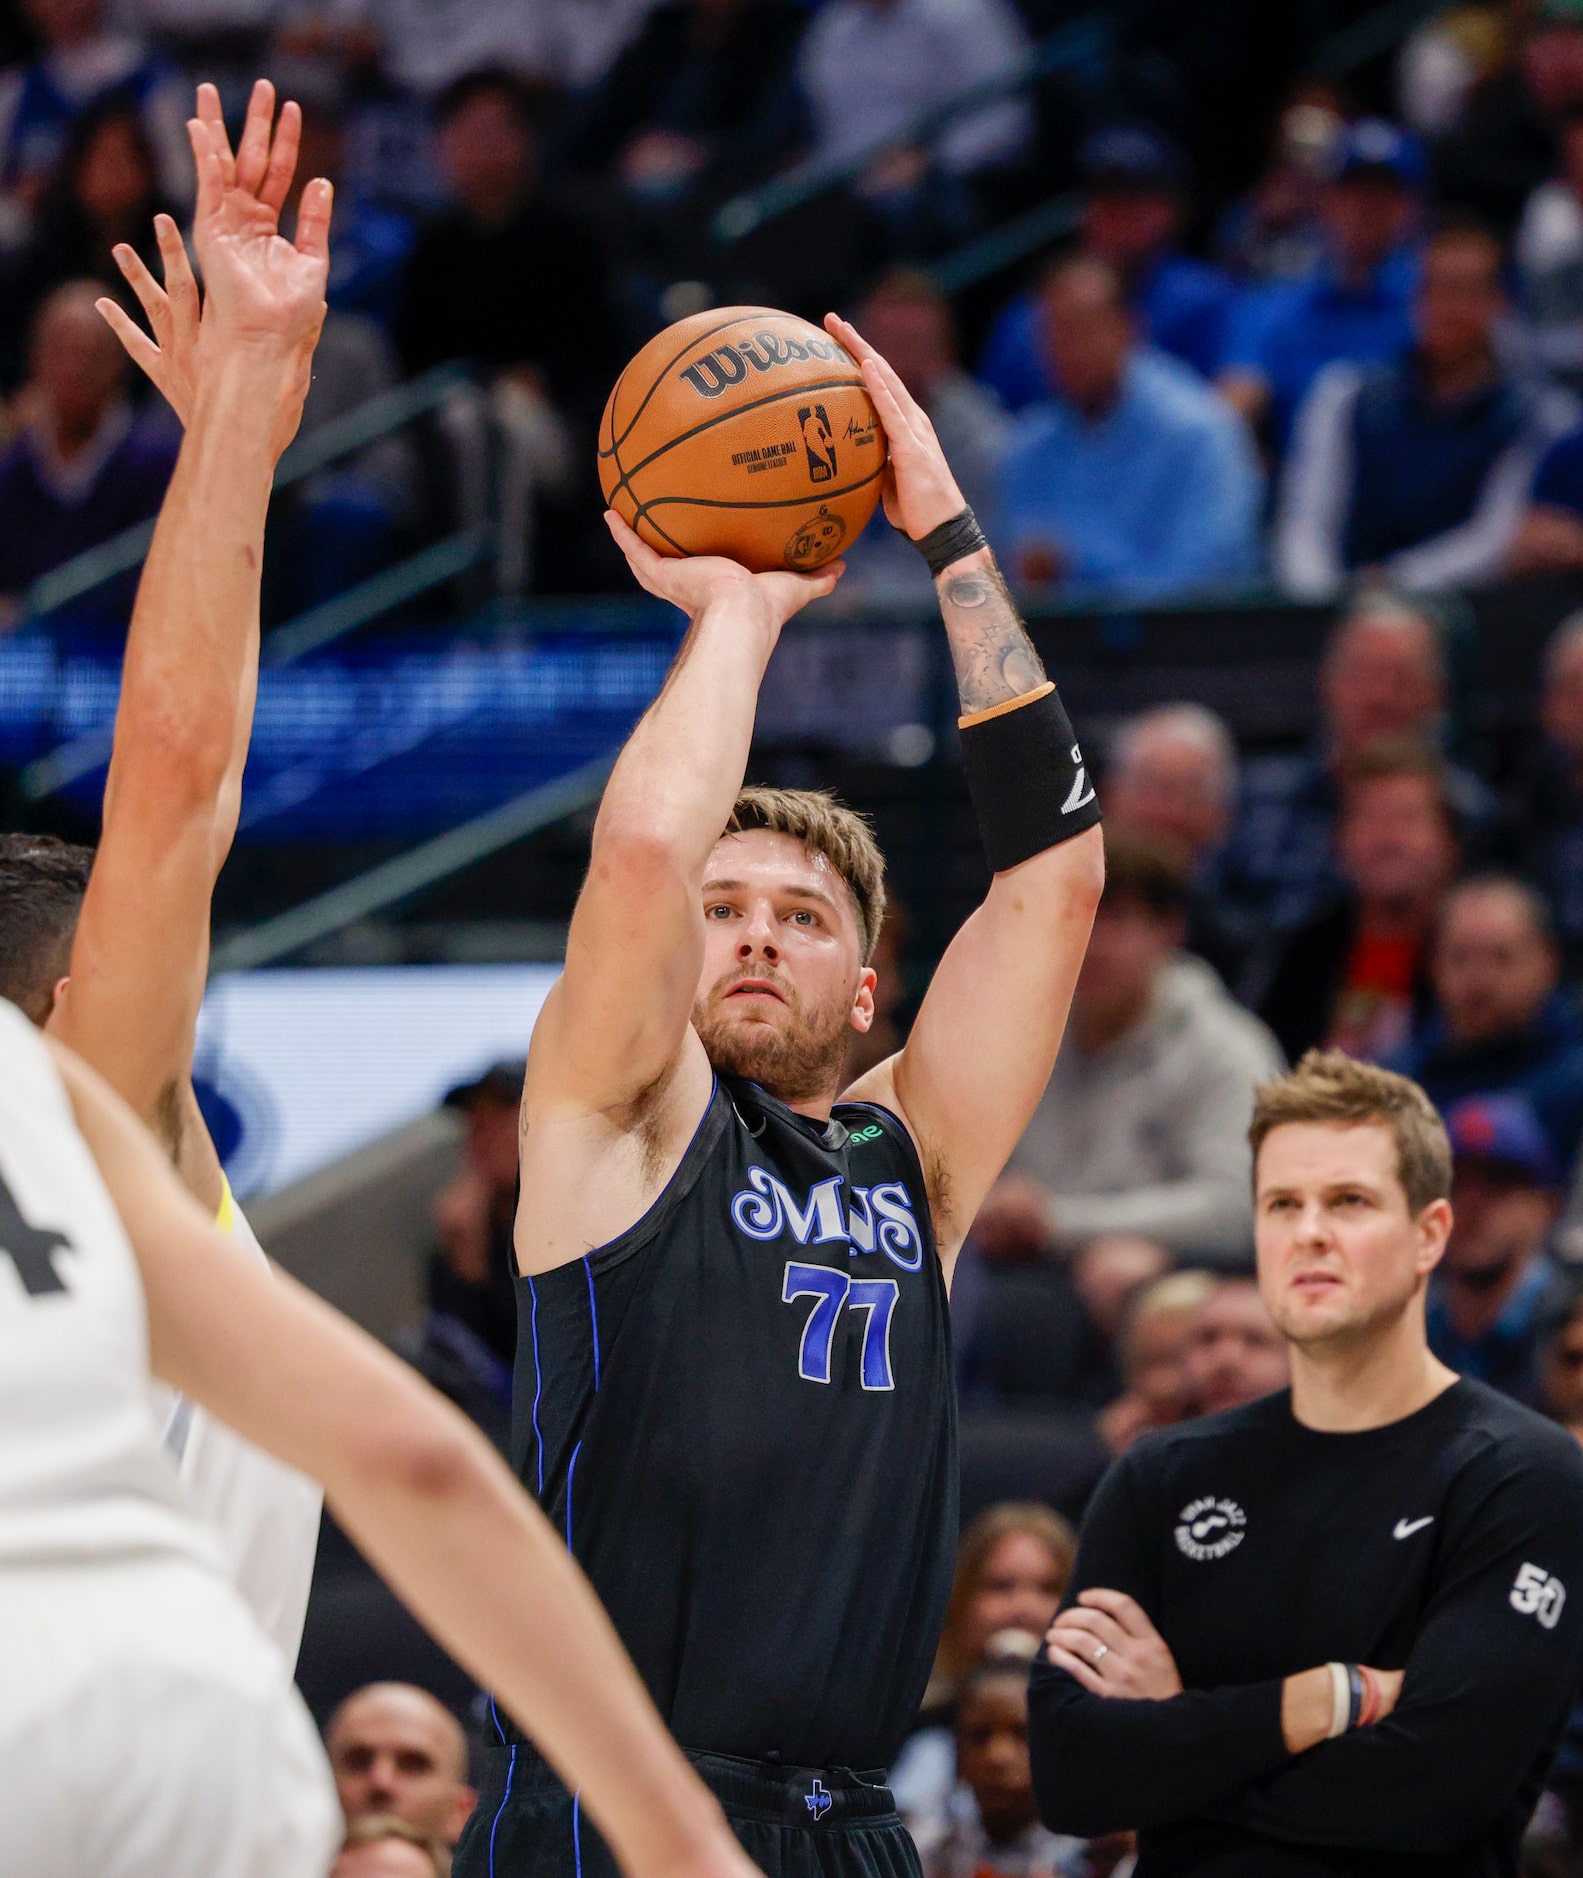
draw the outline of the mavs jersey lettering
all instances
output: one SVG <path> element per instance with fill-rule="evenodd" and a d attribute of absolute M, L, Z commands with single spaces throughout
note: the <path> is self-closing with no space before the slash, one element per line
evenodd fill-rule
<path fill-rule="evenodd" d="M 840 1105 L 828 1125 L 804 1118 L 750 1084 L 720 1080 L 678 1172 L 642 1220 L 620 1238 L 573 1265 L 520 1281 L 514 1462 L 591 1578 L 671 1729 L 688 1748 L 808 1767 L 883 1768 L 894 1756 L 924 1692 L 948 1593 L 957 1522 L 954 1402 L 946 1299 L 917 1155 L 899 1119 L 876 1106 Z"/>

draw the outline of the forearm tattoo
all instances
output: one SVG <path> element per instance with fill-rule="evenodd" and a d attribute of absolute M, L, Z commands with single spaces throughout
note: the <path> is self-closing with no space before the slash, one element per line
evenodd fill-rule
<path fill-rule="evenodd" d="M 1046 674 L 997 567 L 991 561 L 985 566 L 946 569 L 938 584 L 941 607 L 951 649 L 963 716 L 1024 696 L 1045 682 Z"/>

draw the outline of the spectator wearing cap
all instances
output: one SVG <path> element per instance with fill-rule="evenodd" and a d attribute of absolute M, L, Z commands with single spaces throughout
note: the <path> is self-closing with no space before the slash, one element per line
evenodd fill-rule
<path fill-rule="evenodd" d="M 1056 395 L 1017 416 L 1002 462 L 991 531 L 1012 578 L 1027 584 L 1058 586 L 1070 594 L 1152 598 L 1245 579 L 1257 569 L 1261 476 L 1249 441 L 1240 423 L 1174 362 L 1138 345 L 1117 273 L 1102 262 L 1076 257 L 1050 278 L 1040 301 L 1041 340 Z"/>
<path fill-rule="evenodd" d="M 1225 906 L 1215 886 L 1215 870 L 1230 830 L 1238 793 L 1238 758 L 1231 732 L 1215 713 L 1194 702 L 1161 705 L 1121 724 L 1108 749 L 1103 785 L 1107 824 L 1113 830 L 1129 830 L 1177 852 L 1189 870 L 1191 883 L 1184 948 L 1207 961 L 1234 990 L 1241 983 L 1257 935 L 1248 919 Z"/>
<path fill-rule="evenodd" d="M 1116 1234 L 1133 1234 L 1202 1260 L 1234 1265 L 1246 1256 L 1252 1238 L 1246 1130 L 1254 1085 L 1280 1071 L 1280 1051 L 1267 1029 L 1233 1001 L 1209 966 L 1180 952 L 1188 887 L 1185 870 L 1175 855 L 1118 831 L 1108 843 L 1106 887 L 1077 985 L 1066 1036 L 1047 1090 L 1012 1160 L 1012 1168 L 1044 1183 L 1050 1244 L 1071 1249 Z M 979 1218 L 993 1217 L 998 1195 L 992 1194 Z"/>
<path fill-rule="evenodd" d="M 1542 1333 L 1567 1287 L 1547 1248 L 1561 1205 L 1559 1169 L 1554 1151 L 1528 1099 L 1508 1093 L 1467 1098 L 1453 1105 L 1445 1118 L 1455 1160 L 1451 1196 L 1453 1224 L 1445 1255 L 1432 1280 L 1428 1306 L 1430 1348 L 1446 1365 L 1534 1406 L 1539 1398 L 1539 1346 Z"/>
<path fill-rule="evenodd" d="M 1383 119 L 1365 119 L 1349 127 L 1332 155 L 1333 173 L 1318 205 L 1326 245 L 1322 266 L 1308 280 L 1245 290 L 1230 315 L 1219 387 L 1236 410 L 1268 433 L 1277 456 L 1283 455 L 1297 409 L 1320 371 L 1336 361 L 1390 364 L 1412 343 L 1408 311 L 1417 261 L 1411 243 L 1425 181 L 1425 158 L 1415 139 Z"/>
<path fill-rule="evenodd" d="M 1216 880 L 1221 895 L 1270 930 L 1294 928 L 1331 903 L 1344 886 L 1336 866 L 1334 835 L 1340 804 L 1340 778 L 1347 766 L 1378 742 L 1404 740 L 1440 749 L 1447 706 L 1447 677 L 1440 625 L 1426 604 L 1378 589 L 1363 593 L 1332 629 L 1320 661 L 1316 686 L 1320 720 L 1314 744 L 1303 753 L 1257 756 L 1244 763 L 1239 814 Z M 1465 836 L 1473 836 L 1489 821 L 1495 805 L 1489 790 L 1472 772 L 1450 764 L 1445 771 L 1446 792 Z"/>
<path fill-rule="evenodd" d="M 1430 937 L 1440 905 L 1459 868 L 1460 850 L 1442 764 L 1433 752 L 1413 743 L 1381 743 L 1351 759 L 1342 773 L 1336 848 L 1342 890 L 1331 904 L 1291 931 L 1281 942 L 1259 1010 L 1293 1063 L 1312 1047 L 1337 1048 L 1376 1062 L 1401 1048 L 1429 1004 L 1426 966 Z"/>
<path fill-rule="evenodd" d="M 857 308 L 855 322 L 865 337 L 888 360 L 931 421 L 966 501 L 986 517 L 992 508 L 999 463 L 1011 426 L 995 395 L 961 368 L 950 303 L 926 271 L 901 267 L 887 272 L 872 286 Z M 925 564 L 914 545 L 890 525 L 882 509 L 846 555 L 847 572 L 838 591 L 841 605 L 864 604 L 877 600 L 913 600 L 932 607 L 935 593 Z"/>
<path fill-rule="evenodd" d="M 1583 0 L 1536 0 L 1530 7 L 1508 9 L 1522 32 L 1516 59 L 1471 91 L 1458 121 L 1436 141 L 1433 152 L 1436 195 L 1443 201 L 1472 211 L 1507 229 L 1517 223 L 1534 190 L 1555 175 L 1558 165 L 1558 128 L 1583 95 Z"/>
<path fill-rule="evenodd" d="M 1511 1092 L 1528 1098 L 1564 1171 L 1571 1168 L 1583 1127 L 1583 1020 L 1574 997 L 1560 986 L 1559 956 L 1546 903 L 1532 886 L 1508 875 L 1482 874 L 1462 881 L 1447 897 L 1434 936 L 1429 962 L 1434 1001 L 1427 1019 L 1389 1065 L 1418 1081 L 1443 1113 L 1463 1097 Z"/>
<path fill-rule="evenodd" d="M 1318 373 L 1298 413 L 1280 488 L 1272 556 L 1278 581 L 1296 599 L 1327 600 L 1360 570 L 1381 575 L 1403 591 L 1437 592 L 1492 580 L 1501 573 L 1522 519 L 1534 471 L 1545 450 L 1577 420 L 1577 406 L 1564 392 L 1531 388 L 1513 379 L 1497 362 L 1494 334 L 1504 307 L 1500 243 L 1485 229 L 1447 226 L 1428 240 L 1414 306 L 1414 346 L 1405 359 L 1390 365 L 1337 361 Z"/>
<path fill-rule="evenodd" d="M 429 1269 L 428 1298 L 431 1311 L 460 1323 L 505 1366 L 514 1360 L 516 1337 L 513 1237 L 518 1177 L 518 1128 L 525 1064 L 519 1061 L 493 1064 L 478 1077 L 448 1090 L 443 1103 L 463 1119 L 461 1162 L 453 1178 L 436 1197 L 433 1210 L 438 1248 Z"/>
<path fill-rule="evenodd" d="M 1190 189 L 1184 158 L 1155 131 L 1139 126 L 1116 126 L 1089 137 L 1078 154 L 1087 190 L 1078 254 L 1107 263 L 1122 280 L 1136 332 L 1143 342 L 1175 358 L 1207 380 L 1218 370 L 1234 288 L 1228 275 L 1181 252 L 1179 241 Z M 1010 301 L 991 330 L 978 371 L 1012 412 L 1053 395 L 1056 388 L 1040 334 L 1040 295 L 1030 290 Z"/>

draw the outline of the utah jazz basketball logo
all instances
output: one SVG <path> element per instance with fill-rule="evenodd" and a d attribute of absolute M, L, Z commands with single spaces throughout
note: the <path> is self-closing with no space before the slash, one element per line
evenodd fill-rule
<path fill-rule="evenodd" d="M 833 480 L 836 469 L 835 443 L 825 408 L 822 404 L 800 407 L 797 414 L 804 445 L 810 482 L 821 483 Z"/>

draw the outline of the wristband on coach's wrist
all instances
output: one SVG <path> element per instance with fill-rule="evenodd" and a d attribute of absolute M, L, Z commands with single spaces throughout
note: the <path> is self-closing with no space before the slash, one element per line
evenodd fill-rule
<path fill-rule="evenodd" d="M 1348 1721 L 1348 1731 L 1359 1726 L 1366 1698 L 1366 1690 L 1360 1665 L 1348 1664 L 1348 1671 L 1350 1690 L 1350 1699 Z"/>
<path fill-rule="evenodd" d="M 964 506 L 959 513 L 921 538 L 911 539 L 926 561 L 932 579 L 936 578 L 951 565 L 989 545 L 970 506 Z"/>
<path fill-rule="evenodd" d="M 1330 1674 L 1332 1695 L 1331 1719 L 1327 1739 L 1335 1739 L 1347 1732 L 1351 1703 L 1351 1691 L 1350 1678 L 1347 1665 L 1338 1661 L 1333 1661 L 1326 1665 Z"/>
<path fill-rule="evenodd" d="M 958 720 L 968 786 L 991 870 L 999 873 L 1086 831 L 1101 820 L 1096 796 L 1069 720 L 1052 682 L 1022 696 Z"/>

